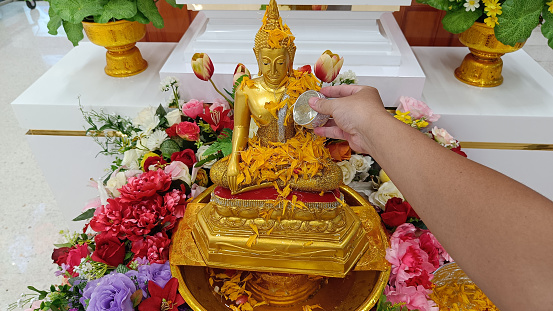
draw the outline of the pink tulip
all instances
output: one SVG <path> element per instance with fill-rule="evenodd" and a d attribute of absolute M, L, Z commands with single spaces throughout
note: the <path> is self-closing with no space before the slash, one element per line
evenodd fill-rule
<path fill-rule="evenodd" d="M 235 82 L 241 77 L 245 75 L 249 78 L 251 78 L 251 75 L 249 71 L 246 67 L 246 66 L 241 63 L 239 63 L 236 67 L 234 72 L 233 79 L 233 85 L 237 83 Z"/>
<path fill-rule="evenodd" d="M 196 76 L 200 79 L 206 81 L 210 80 L 214 72 L 214 67 L 212 62 L 207 54 L 203 53 L 195 53 L 192 58 L 192 68 Z"/>
<path fill-rule="evenodd" d="M 340 58 L 338 54 L 333 54 L 330 50 L 326 50 L 316 62 L 314 72 L 317 78 L 324 82 L 329 83 L 335 80 L 338 75 L 343 64 L 344 58 Z"/>

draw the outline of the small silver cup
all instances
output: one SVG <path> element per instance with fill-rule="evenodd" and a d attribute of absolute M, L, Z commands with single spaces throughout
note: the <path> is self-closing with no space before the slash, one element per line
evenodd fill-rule
<path fill-rule="evenodd" d="M 321 93 L 313 90 L 309 90 L 299 95 L 294 105 L 293 110 L 293 118 L 296 124 L 303 126 L 307 128 L 311 129 L 322 126 L 328 121 L 330 117 L 329 115 L 321 114 L 312 109 L 309 105 L 309 99 L 313 97 L 323 98 L 326 99 L 326 97 Z"/>

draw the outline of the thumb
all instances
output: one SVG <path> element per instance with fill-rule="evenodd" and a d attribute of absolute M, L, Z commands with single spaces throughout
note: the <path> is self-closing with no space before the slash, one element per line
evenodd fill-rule
<path fill-rule="evenodd" d="M 334 107 L 331 102 L 330 100 L 316 97 L 311 97 L 313 98 L 310 98 L 308 103 L 312 109 L 320 113 L 328 115 L 332 115 L 334 111 Z"/>

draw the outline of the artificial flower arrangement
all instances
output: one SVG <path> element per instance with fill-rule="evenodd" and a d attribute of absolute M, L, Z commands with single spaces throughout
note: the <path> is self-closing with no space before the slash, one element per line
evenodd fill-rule
<path fill-rule="evenodd" d="M 240 63 L 233 76 L 233 90 L 227 91 L 228 97 L 209 105 L 193 99 L 186 102 L 180 99 L 178 81 L 172 77 L 163 81 L 160 88 L 172 94 L 166 106 L 144 108 L 133 121 L 125 117 L 99 112 L 82 110 L 85 119 L 90 125 L 88 131 L 103 148 L 102 153 L 115 156 L 111 171 L 104 180 L 94 183 L 100 194 L 98 200 L 88 205 L 89 209 L 74 220 L 89 220 L 81 233 L 65 234 L 66 243 L 56 245 L 51 258 L 58 267 L 57 274 L 63 277 L 62 285 L 54 285 L 47 291 L 28 286 L 35 294 L 26 294 L 20 302 L 11 306 L 30 304 L 30 310 L 174 310 L 189 310 L 184 300 L 177 292 L 179 281 L 171 276 L 168 259 L 168 252 L 173 229 L 179 219 L 183 217 L 187 202 L 200 193 L 210 184 L 208 171 L 214 161 L 230 153 L 233 124 L 232 109 L 234 91 L 250 72 Z M 386 257 L 392 268 L 390 279 L 377 306 L 377 311 L 403 311 L 408 310 L 435 311 L 439 309 L 430 297 L 440 298 L 433 294 L 432 273 L 447 262 L 453 261 L 386 175 L 368 155 L 353 154 L 345 141 L 329 140 L 327 146 L 331 155 L 343 171 L 344 183 L 354 187 L 363 185 L 359 191 L 367 195 L 391 234 L 391 247 L 387 251 Z M 402 97 L 394 116 L 399 120 L 426 133 L 429 137 L 452 151 L 465 156 L 456 140 L 444 130 L 436 127 L 427 132 L 428 125 L 439 118 L 424 103 L 412 98 Z M 226 299 L 236 303 L 230 306 L 233 310 L 250 310 L 265 303 L 256 301 L 243 289 L 248 275 L 231 269 L 211 273 L 214 290 Z M 343 59 L 327 50 L 316 63 L 314 73 L 324 84 L 356 84 L 355 74 L 350 71 L 339 75 Z M 213 73 L 213 65 L 206 54 L 197 54 L 193 59 L 193 67 L 198 78 L 209 82 Z M 303 306 L 303 310 L 318 310 L 320 305 Z M 299 70 L 312 72 L 307 64 Z"/>
<path fill-rule="evenodd" d="M 513 46 L 517 43 L 525 42 L 530 36 L 533 29 L 542 24 L 541 29 L 542 33 L 548 40 L 549 47 L 553 48 L 553 1 L 545 0 L 428 0 L 417 0 L 418 3 L 427 4 L 437 9 L 446 11 L 447 12 L 442 21 L 444 29 L 452 33 L 461 33 L 468 29 L 476 22 L 481 22 L 493 28 L 497 39 L 502 43 L 508 45 Z"/>

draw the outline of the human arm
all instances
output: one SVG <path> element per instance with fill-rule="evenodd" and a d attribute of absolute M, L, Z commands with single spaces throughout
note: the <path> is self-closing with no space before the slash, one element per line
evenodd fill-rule
<path fill-rule="evenodd" d="M 416 130 L 396 120 L 385 110 L 375 88 L 357 86 L 324 87 L 321 92 L 332 100 L 311 100 L 312 107 L 319 112 L 332 115 L 333 119 L 328 127 L 314 129 L 316 134 L 329 137 L 347 139 L 354 150 L 370 154 L 385 170 L 387 174 L 449 253 L 472 279 L 501 310 L 550 310 L 553 303 L 553 202 L 521 184 L 499 173 L 449 151 Z"/>
<path fill-rule="evenodd" d="M 237 177 L 239 173 L 239 159 L 240 157 L 239 152 L 245 148 L 247 144 L 249 135 L 250 118 L 250 112 L 247 100 L 247 95 L 242 90 L 238 89 L 235 95 L 234 125 L 232 141 L 232 151 L 229 160 L 229 164 L 227 170 L 227 175 L 230 190 L 234 192 L 238 190 Z"/>

